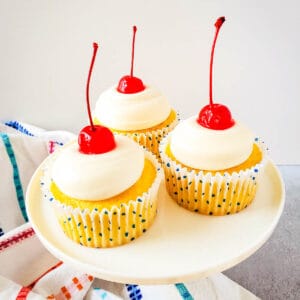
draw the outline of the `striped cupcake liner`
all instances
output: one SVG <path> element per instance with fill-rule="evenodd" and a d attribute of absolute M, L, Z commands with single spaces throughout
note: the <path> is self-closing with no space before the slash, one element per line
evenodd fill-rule
<path fill-rule="evenodd" d="M 157 175 L 148 191 L 144 193 L 135 199 L 129 201 L 118 206 L 113 206 L 109 208 L 104 208 L 100 211 L 96 208 L 92 210 L 75 208 L 63 204 L 59 201 L 55 199 L 49 188 L 51 183 L 50 172 L 52 160 L 47 166 L 41 181 L 41 185 L 45 200 L 51 201 L 56 216 L 61 227 L 66 235 L 75 242 L 88 247 L 101 248 L 113 247 L 122 245 L 134 240 L 147 231 L 153 222 L 157 213 L 157 197 L 158 191 L 163 174 L 161 167 L 156 158 L 149 152 L 145 151 L 145 155 L 153 164 L 157 171 Z"/>
<path fill-rule="evenodd" d="M 261 150 L 263 154 L 261 162 L 248 169 L 230 174 L 226 172 L 223 174 L 217 172 L 216 174 L 206 173 L 202 171 L 197 172 L 194 170 L 190 171 L 185 167 L 171 159 L 165 152 L 167 144 L 169 143 L 169 136 L 162 141 L 160 148 L 160 154 L 162 159 L 162 163 L 165 175 L 165 182 L 169 195 L 181 206 L 191 211 L 207 215 L 212 215 L 221 216 L 236 213 L 247 207 L 253 200 L 256 194 L 258 178 L 266 162 L 266 149 L 263 143 L 256 139 L 255 142 Z"/>

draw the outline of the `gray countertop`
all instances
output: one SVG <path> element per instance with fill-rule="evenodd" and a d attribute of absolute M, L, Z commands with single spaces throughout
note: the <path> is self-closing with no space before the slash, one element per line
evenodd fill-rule
<path fill-rule="evenodd" d="M 300 166 L 278 166 L 286 186 L 286 200 L 284 210 L 280 220 L 271 237 L 258 251 L 249 258 L 236 266 L 223 273 L 264 300 L 275 300 L 300 299 Z"/>

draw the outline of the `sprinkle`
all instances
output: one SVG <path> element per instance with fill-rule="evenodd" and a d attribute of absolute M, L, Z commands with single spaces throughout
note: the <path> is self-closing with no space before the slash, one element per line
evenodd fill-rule
<path fill-rule="evenodd" d="M 169 167 L 170 167 L 170 163 L 167 163 L 166 166 Z"/>
<path fill-rule="evenodd" d="M 125 237 L 128 237 L 129 233 L 127 232 L 125 232 Z"/>

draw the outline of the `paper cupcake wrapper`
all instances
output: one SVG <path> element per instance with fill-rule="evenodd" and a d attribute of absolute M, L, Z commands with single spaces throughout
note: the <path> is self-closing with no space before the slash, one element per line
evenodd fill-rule
<path fill-rule="evenodd" d="M 132 241 L 147 231 L 153 222 L 157 212 L 157 196 L 159 187 L 163 174 L 161 167 L 156 158 L 151 153 L 145 152 L 146 156 L 154 165 L 157 171 L 157 175 L 152 185 L 147 192 L 132 200 L 119 206 L 113 206 L 110 208 L 103 208 L 100 212 L 96 209 L 92 210 L 88 209 L 83 210 L 62 204 L 60 201 L 56 200 L 49 189 L 51 181 L 50 174 L 47 170 L 51 170 L 51 164 L 48 165 L 41 180 L 41 186 L 44 197 L 47 201 L 51 201 L 57 218 L 60 225 L 66 235 L 75 242 L 88 247 L 101 248 L 118 246 Z"/>
<path fill-rule="evenodd" d="M 191 211 L 207 215 L 226 215 L 236 213 L 247 207 L 253 200 L 255 196 L 257 188 L 257 180 L 266 162 L 266 149 L 263 142 L 260 142 L 257 137 L 254 142 L 259 146 L 263 154 L 261 162 L 248 169 L 230 174 L 226 172 L 224 174 L 218 173 L 212 175 L 212 173 L 203 173 L 203 171 L 196 172 L 195 170 L 190 171 L 185 167 L 169 158 L 165 153 L 166 147 L 170 137 L 166 137 L 162 142 L 160 148 L 160 153 L 165 174 L 165 179 L 166 187 L 170 196 L 181 206 Z"/>
<path fill-rule="evenodd" d="M 174 121 L 167 125 L 163 128 L 146 132 L 118 132 L 118 134 L 121 134 L 130 137 L 146 149 L 148 150 L 157 156 L 160 162 L 159 147 L 159 146 L 162 140 L 167 134 L 173 130 L 178 123 L 179 121 L 179 115 L 177 112 L 176 118 Z"/>

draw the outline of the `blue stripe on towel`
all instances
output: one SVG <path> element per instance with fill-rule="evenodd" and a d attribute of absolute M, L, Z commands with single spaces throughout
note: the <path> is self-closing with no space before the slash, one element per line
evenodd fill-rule
<path fill-rule="evenodd" d="M 182 298 L 182 299 L 187 300 L 194 300 L 194 299 L 190 293 L 189 292 L 186 286 L 182 283 L 179 283 L 175 284 L 175 285 L 180 294 Z"/>
<path fill-rule="evenodd" d="M 129 300 L 139 300 L 143 298 L 141 291 L 138 285 L 126 284 L 126 286 L 129 298 L 131 299 Z"/>
<path fill-rule="evenodd" d="M 13 170 L 13 178 L 17 197 L 19 205 L 20 208 L 23 216 L 27 223 L 28 219 L 26 212 L 23 190 L 19 174 L 19 172 L 16 160 L 12 146 L 9 139 L 8 135 L 4 133 L 0 133 L 0 137 L 1 137 L 6 148 L 6 151 L 9 157 Z"/>
<path fill-rule="evenodd" d="M 108 293 L 104 290 L 103 290 L 100 288 L 94 288 L 94 290 L 97 296 L 98 296 L 102 299 L 107 299 L 108 297 Z"/>
<path fill-rule="evenodd" d="M 33 134 L 20 123 L 17 121 L 8 121 L 4 123 L 5 125 L 13 128 L 19 131 L 24 134 L 31 136 L 34 136 L 34 134 Z"/>

